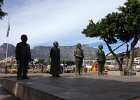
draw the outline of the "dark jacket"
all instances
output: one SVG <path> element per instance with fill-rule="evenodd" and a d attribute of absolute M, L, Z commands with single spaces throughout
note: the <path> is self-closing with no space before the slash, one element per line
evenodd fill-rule
<path fill-rule="evenodd" d="M 16 48 L 15 55 L 16 53 L 15 57 L 16 55 L 16 60 L 23 61 L 27 61 L 31 60 L 31 53 L 29 44 L 20 42 L 21 43 L 17 43 Z"/>

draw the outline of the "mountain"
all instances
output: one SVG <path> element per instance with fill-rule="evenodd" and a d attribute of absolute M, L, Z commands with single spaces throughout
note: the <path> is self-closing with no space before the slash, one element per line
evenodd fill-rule
<path fill-rule="evenodd" d="M 48 58 L 49 57 L 50 49 L 52 47 L 41 46 L 37 46 L 32 49 L 31 50 L 32 58 Z"/>
<path fill-rule="evenodd" d="M 46 59 L 49 58 L 50 51 L 51 47 L 47 46 L 37 46 L 32 49 L 31 50 L 32 58 L 42 58 Z M 74 60 L 74 55 L 73 57 L 74 51 L 75 46 L 60 46 L 59 49 L 60 47 L 60 51 L 61 59 Z M 84 52 L 85 58 L 83 59 L 91 60 L 97 58 L 96 51 L 97 53 L 97 49 L 90 47 L 87 45 L 82 45 L 82 48 Z M 4 59 L 6 54 L 6 50 L 7 44 L 5 43 L 1 45 L 0 48 L 0 59 Z M 8 56 L 15 56 L 15 46 L 11 44 L 8 44 Z"/>
<path fill-rule="evenodd" d="M 134 57 L 140 57 L 140 47 L 136 47 L 134 50 Z M 111 59 L 115 59 L 113 55 L 110 55 L 106 57 L 106 59 L 111 60 Z M 127 53 L 125 52 L 121 52 L 123 53 L 118 53 L 117 56 L 120 57 L 118 56 L 123 55 Z M 130 53 L 130 51 L 127 52 Z"/>
<path fill-rule="evenodd" d="M 39 46 L 35 47 L 32 49 L 32 57 L 35 58 L 49 58 L 49 55 L 51 47 Z M 74 60 L 74 55 L 73 57 L 74 51 L 75 46 L 60 46 L 59 49 L 60 47 L 60 51 L 61 59 Z M 90 47 L 87 45 L 82 45 L 82 48 L 84 52 L 85 58 L 85 59 L 89 59 L 87 60 L 92 59 L 90 60 L 97 58 L 96 54 L 97 50 L 97 49 Z"/>
<path fill-rule="evenodd" d="M 138 48 L 135 48 L 134 53 L 135 58 L 136 57 L 140 57 L 140 47 L 136 47 Z"/>
<path fill-rule="evenodd" d="M 46 59 L 49 58 L 49 55 L 51 47 L 45 46 L 38 46 L 34 47 L 31 51 L 32 53 L 32 57 L 35 58 L 42 58 Z M 75 46 L 60 46 L 59 49 L 60 47 L 60 51 L 61 59 L 74 60 L 74 58 L 73 53 L 74 55 L 74 50 Z M 85 57 L 83 58 L 88 60 L 92 60 L 96 58 L 97 58 L 97 54 L 96 56 L 97 52 L 97 49 L 95 48 L 93 48 L 88 45 L 82 45 L 82 48 L 84 52 Z M 140 48 L 136 48 L 134 52 L 135 52 L 134 55 L 135 56 L 140 56 Z"/>
<path fill-rule="evenodd" d="M 7 43 L 3 43 L 0 47 L 0 59 L 2 59 L 6 58 L 6 53 Z M 8 51 L 7 56 L 10 57 L 8 56 L 13 56 L 15 53 L 15 46 L 11 44 L 8 44 Z"/>

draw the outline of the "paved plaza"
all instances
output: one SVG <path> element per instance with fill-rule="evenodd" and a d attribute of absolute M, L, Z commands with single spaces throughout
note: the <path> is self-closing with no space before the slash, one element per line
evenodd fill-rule
<path fill-rule="evenodd" d="M 24 86 L 26 86 L 26 93 L 25 90 L 22 94 L 22 97 L 21 99 L 26 100 L 34 100 L 33 98 L 39 98 L 35 100 L 139 100 L 140 100 L 140 77 L 132 76 L 110 76 L 106 75 L 100 76 L 96 74 L 90 73 L 84 73 L 84 74 L 80 76 L 76 76 L 76 75 L 72 73 L 73 74 L 62 74 L 60 78 L 53 78 L 48 74 L 42 74 L 30 75 L 30 79 L 26 80 L 17 80 L 15 76 L 5 78 L 5 80 L 7 80 L 12 83 L 12 82 L 20 84 Z M 50 95 L 56 97 L 53 99 L 45 99 L 47 98 L 45 95 L 46 92 L 46 95 Z M 39 93 L 41 92 L 44 94 L 39 96 L 36 95 Z M 16 92 L 20 92 L 18 88 L 16 91 Z M 33 89 L 33 90 L 28 90 L 27 88 Z M 17 95 L 21 95 L 21 94 L 19 94 Z M 35 92 L 33 91 L 34 90 L 35 90 Z M 33 96 L 28 96 L 31 95 Z M 24 94 L 25 92 L 25 96 Z"/>

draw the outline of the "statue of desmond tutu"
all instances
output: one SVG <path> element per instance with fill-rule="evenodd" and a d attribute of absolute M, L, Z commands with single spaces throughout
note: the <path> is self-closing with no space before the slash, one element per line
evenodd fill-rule
<path fill-rule="evenodd" d="M 74 49 L 74 54 L 76 67 L 76 74 L 79 73 L 77 74 L 81 75 L 82 66 L 84 55 L 83 50 L 81 48 L 81 44 L 79 42 L 76 46 L 75 51 Z"/>
<path fill-rule="evenodd" d="M 58 42 L 54 42 L 53 45 L 55 45 L 51 48 L 50 53 L 51 63 L 50 74 L 52 74 L 52 77 L 60 77 L 59 73 L 60 75 L 61 73 L 60 60 L 60 49 L 57 47 L 59 46 Z"/>
<path fill-rule="evenodd" d="M 101 75 L 103 74 L 104 69 L 104 65 L 106 60 L 104 51 L 101 49 L 103 49 L 103 45 L 101 44 L 99 45 L 98 46 L 98 50 L 97 54 L 98 58 L 98 74 Z"/>
<path fill-rule="evenodd" d="M 31 58 L 30 45 L 26 43 L 28 39 L 27 36 L 28 35 L 22 35 L 21 38 L 21 42 L 19 43 L 17 43 L 16 48 L 15 54 L 17 62 L 18 67 L 17 65 L 18 68 L 17 75 L 17 79 L 29 79 L 27 76 L 28 68 L 28 64 L 30 60 L 31 62 Z"/>

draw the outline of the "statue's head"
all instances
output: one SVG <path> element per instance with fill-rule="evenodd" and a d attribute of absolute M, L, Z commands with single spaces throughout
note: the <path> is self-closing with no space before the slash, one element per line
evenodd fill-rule
<path fill-rule="evenodd" d="M 22 42 L 26 43 L 28 39 L 27 37 L 28 36 L 24 34 L 20 36 L 22 37 L 21 38 Z"/>
<path fill-rule="evenodd" d="M 57 41 L 56 41 L 52 44 L 56 47 L 58 47 L 58 45 L 59 45 Z"/>
<path fill-rule="evenodd" d="M 81 48 L 81 44 L 79 43 L 75 46 L 80 49 Z"/>
<path fill-rule="evenodd" d="M 98 47 L 101 51 L 103 49 L 103 45 L 101 44 L 99 44 Z"/>

